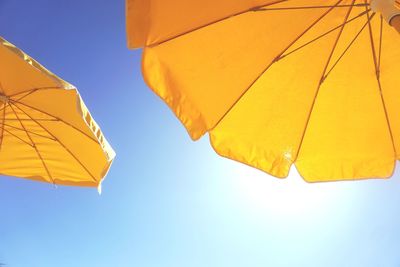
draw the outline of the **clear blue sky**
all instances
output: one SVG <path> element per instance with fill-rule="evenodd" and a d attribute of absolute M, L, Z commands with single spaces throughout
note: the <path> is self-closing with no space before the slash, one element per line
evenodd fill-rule
<path fill-rule="evenodd" d="M 302 266 L 312 267 L 363 266 L 400 266 L 400 171 L 390 180 L 309 184 L 303 182 L 294 169 L 287 180 L 279 180 L 240 164 L 218 157 L 211 148 L 206 137 L 196 143 L 192 142 L 179 122 L 167 108 L 144 84 L 140 72 L 140 51 L 130 51 L 125 47 L 124 0 L 0 0 L 0 35 L 22 49 L 58 75 L 78 87 L 87 105 L 117 153 L 117 157 L 103 186 L 103 193 L 100 197 L 95 189 L 60 187 L 9 177 L 0 177 L 0 261 L 11 267 L 134 267 L 249 267 Z"/>

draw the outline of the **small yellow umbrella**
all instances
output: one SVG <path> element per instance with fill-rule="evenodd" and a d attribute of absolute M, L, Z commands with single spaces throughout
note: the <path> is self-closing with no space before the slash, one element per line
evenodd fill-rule
<path fill-rule="evenodd" d="M 194 140 L 209 132 L 212 145 L 218 154 L 251 165 L 277 177 L 286 177 L 292 164 L 296 165 L 299 172 L 307 181 L 323 181 L 391 176 L 400 151 L 400 35 L 385 22 L 380 15 L 372 12 L 368 1 L 360 0 L 206 0 L 200 1 L 178 0 L 127 0 L 127 24 L 128 44 L 130 48 L 144 47 L 142 67 L 145 80 L 151 89 L 167 103 L 187 129 Z"/>
<path fill-rule="evenodd" d="M 57 77 L 16 47 L 0 37 L 0 174 L 26 178 L 55 184 L 98 187 L 100 190 L 100 185 L 110 166 L 115 154 L 103 135 L 84 104 L 77 90 L 71 85 Z"/>

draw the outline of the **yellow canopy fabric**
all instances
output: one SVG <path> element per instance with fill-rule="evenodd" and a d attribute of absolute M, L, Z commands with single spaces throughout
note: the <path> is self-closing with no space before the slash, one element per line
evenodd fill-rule
<path fill-rule="evenodd" d="M 76 88 L 57 77 L 16 47 L 0 37 L 0 174 L 26 178 L 55 184 L 81 186 L 99 187 L 110 166 L 115 154 L 83 102 Z"/>
<path fill-rule="evenodd" d="M 211 144 L 218 154 L 253 166 L 277 177 L 286 177 L 293 162 L 306 182 L 370 178 L 384 178 L 392 175 L 400 146 L 400 35 L 382 20 L 381 15 L 372 13 L 367 0 L 283 0 L 265 1 L 245 0 L 239 1 L 127 0 L 127 24 L 128 46 L 132 48 L 144 47 L 142 67 L 144 78 L 150 88 L 166 102 L 184 125 L 194 140 L 209 132 Z"/>

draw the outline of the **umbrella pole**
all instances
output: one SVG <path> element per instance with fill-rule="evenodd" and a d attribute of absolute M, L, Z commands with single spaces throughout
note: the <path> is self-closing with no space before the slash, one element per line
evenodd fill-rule
<path fill-rule="evenodd" d="M 375 12 L 379 12 L 388 23 L 392 26 L 400 33 L 400 11 L 397 5 L 399 0 L 370 0 L 370 6 L 372 11 Z M 367 3 L 367 0 L 365 0 L 365 3 Z"/>
<path fill-rule="evenodd" d="M 390 22 L 391 26 L 393 26 L 400 34 L 400 15 L 396 15 L 398 16 L 393 17 Z"/>

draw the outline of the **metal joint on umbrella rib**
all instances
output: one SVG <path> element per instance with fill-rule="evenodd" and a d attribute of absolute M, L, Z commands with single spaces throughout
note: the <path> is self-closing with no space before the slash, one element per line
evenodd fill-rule
<path fill-rule="evenodd" d="M 276 58 L 275 56 L 274 62 L 277 62 L 286 57 L 286 55 L 282 55 L 284 54 L 280 55 L 279 54 Z"/>
<path fill-rule="evenodd" d="M 377 80 L 380 80 L 380 70 L 378 70 L 380 69 L 376 70 L 376 74 Z"/>
<path fill-rule="evenodd" d="M 248 10 L 254 12 L 260 11 L 263 11 L 263 8 L 259 6 L 251 8 Z"/>

